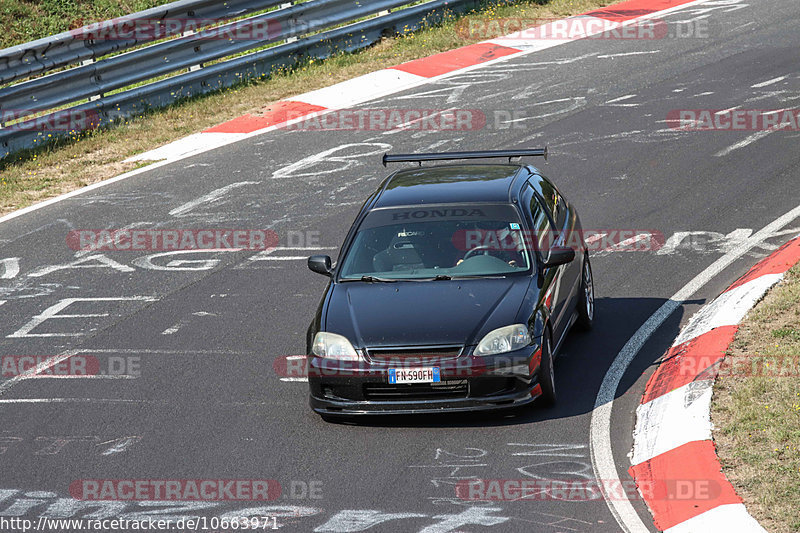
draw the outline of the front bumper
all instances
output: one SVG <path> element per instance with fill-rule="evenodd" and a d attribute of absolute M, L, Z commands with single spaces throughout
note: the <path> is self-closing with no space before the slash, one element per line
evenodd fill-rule
<path fill-rule="evenodd" d="M 412 414 L 495 410 L 518 407 L 533 402 L 542 392 L 537 380 L 541 353 L 529 347 L 524 349 L 496 356 L 478 357 L 462 357 L 412 366 L 436 366 L 440 368 L 441 382 L 432 384 L 388 384 L 388 370 L 391 364 L 352 363 L 309 357 L 310 406 L 317 413 L 328 415 Z"/>

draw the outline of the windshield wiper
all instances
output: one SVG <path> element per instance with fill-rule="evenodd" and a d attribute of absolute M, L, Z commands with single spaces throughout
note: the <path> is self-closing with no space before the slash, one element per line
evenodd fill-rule
<path fill-rule="evenodd" d="M 477 279 L 505 279 L 507 276 L 503 274 L 487 274 L 485 275 L 459 275 L 447 276 L 442 279 L 454 280 Z"/>
<path fill-rule="evenodd" d="M 393 283 L 399 280 L 395 279 L 383 278 L 367 275 L 365 275 L 360 278 L 347 278 L 341 279 L 342 282 L 346 282 L 359 281 L 371 283 Z"/>

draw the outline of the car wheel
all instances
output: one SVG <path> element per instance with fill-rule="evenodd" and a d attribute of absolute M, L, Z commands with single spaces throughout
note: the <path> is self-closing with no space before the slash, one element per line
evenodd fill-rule
<path fill-rule="evenodd" d="M 594 316 L 594 300 L 593 277 L 588 253 L 584 261 L 581 284 L 581 293 L 578 302 L 578 318 L 576 323 L 582 330 L 589 330 L 592 328 Z"/>
<path fill-rule="evenodd" d="M 541 357 L 539 376 L 539 383 L 542 390 L 542 394 L 540 398 L 541 403 L 547 406 L 551 406 L 555 404 L 556 399 L 556 395 L 554 375 L 554 366 L 553 355 L 550 346 L 549 334 L 545 333 L 542 338 Z"/>

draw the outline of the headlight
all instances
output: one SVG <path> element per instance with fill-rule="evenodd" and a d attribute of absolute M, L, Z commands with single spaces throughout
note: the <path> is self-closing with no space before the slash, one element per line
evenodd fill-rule
<path fill-rule="evenodd" d="M 517 324 L 496 329 L 487 334 L 478 344 L 474 352 L 475 355 L 483 356 L 499 354 L 514 351 L 522 348 L 530 344 L 531 340 L 527 326 L 523 324 Z"/>
<path fill-rule="evenodd" d="M 337 334 L 326 332 L 318 332 L 315 337 L 312 349 L 313 354 L 320 357 L 342 360 L 358 361 L 358 355 L 349 340 L 343 336 Z"/>

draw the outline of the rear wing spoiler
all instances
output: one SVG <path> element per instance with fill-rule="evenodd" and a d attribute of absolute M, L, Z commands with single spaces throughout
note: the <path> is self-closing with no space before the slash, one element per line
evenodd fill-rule
<path fill-rule="evenodd" d="M 429 161 L 463 160 L 472 159 L 499 158 L 508 158 L 509 162 L 514 158 L 539 156 L 544 157 L 547 161 L 548 153 L 548 148 L 538 149 L 503 150 L 483 151 L 474 151 L 452 152 L 409 154 L 384 154 L 382 160 L 384 167 L 389 163 L 412 162 L 416 162 L 422 165 L 422 162 Z"/>

